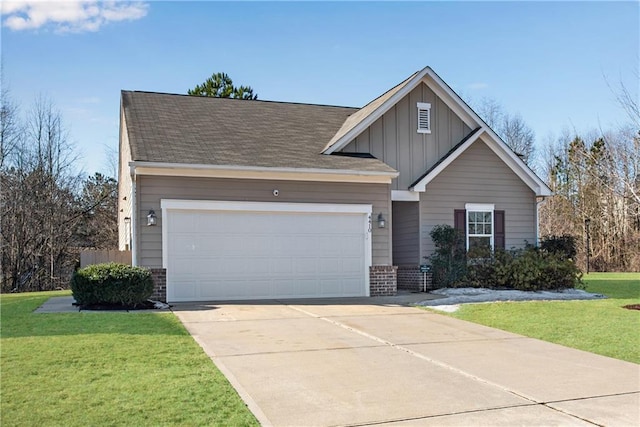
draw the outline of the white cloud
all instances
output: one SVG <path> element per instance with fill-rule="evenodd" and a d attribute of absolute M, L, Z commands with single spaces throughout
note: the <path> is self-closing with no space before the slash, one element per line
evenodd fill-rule
<path fill-rule="evenodd" d="M 33 30 L 49 26 L 58 32 L 75 32 L 96 31 L 109 22 L 137 20 L 145 16 L 148 10 L 148 3 L 135 1 L 62 0 L 3 0 L 0 4 L 3 20 L 2 25 L 15 31 L 28 30 Z"/>
<path fill-rule="evenodd" d="M 480 90 L 488 88 L 490 86 L 486 83 L 482 82 L 475 82 L 467 85 L 468 89 L 473 90 Z"/>

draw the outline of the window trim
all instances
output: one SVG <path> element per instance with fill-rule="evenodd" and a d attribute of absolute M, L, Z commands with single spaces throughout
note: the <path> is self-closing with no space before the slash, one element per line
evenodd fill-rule
<path fill-rule="evenodd" d="M 431 103 L 417 102 L 417 132 L 424 134 L 430 134 L 431 132 Z M 427 114 L 428 128 L 421 128 L 420 125 L 421 119 L 420 121 L 421 112 L 425 110 Z"/>
<path fill-rule="evenodd" d="M 466 203 L 465 206 L 465 242 L 466 250 L 469 251 L 469 241 L 470 237 L 490 237 L 490 245 L 492 253 L 495 247 L 495 204 L 488 204 Z M 469 231 L 469 217 L 471 212 L 491 212 L 491 230 L 492 232 L 490 236 L 485 234 L 475 234 L 471 235 Z"/>

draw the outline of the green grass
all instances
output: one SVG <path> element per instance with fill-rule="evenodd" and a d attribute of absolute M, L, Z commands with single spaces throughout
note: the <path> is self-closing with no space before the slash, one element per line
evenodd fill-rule
<path fill-rule="evenodd" d="M 1 399 L 0 410 L 3 425 L 19 426 L 160 425 L 258 425 L 256 420 L 230 385 L 172 313 L 76 313 L 34 314 L 34 310 L 51 296 L 65 295 L 69 292 L 0 295 L 1 323 L 0 348 Z"/>
<path fill-rule="evenodd" d="M 640 304 L 640 273 L 592 273 L 584 277 L 587 291 L 606 295 L 609 299 L 582 301 L 543 301 L 521 302 L 501 302 L 482 304 L 469 304 L 461 306 L 460 310 L 450 315 L 458 318 L 535 338 L 635 363 L 640 363 L 640 311 L 621 308 L 629 304 Z"/>

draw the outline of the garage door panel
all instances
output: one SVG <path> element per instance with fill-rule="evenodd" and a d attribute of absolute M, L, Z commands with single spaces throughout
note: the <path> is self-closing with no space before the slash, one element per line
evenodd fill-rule
<path fill-rule="evenodd" d="M 365 213 L 341 213 L 329 212 L 303 213 L 238 211 L 176 210 L 167 210 L 163 221 L 166 226 L 166 259 L 168 291 L 168 300 L 173 301 L 340 296 L 366 295 L 367 261 L 365 257 L 370 240 L 366 226 L 367 217 Z"/>
<path fill-rule="evenodd" d="M 319 268 L 322 272 L 326 274 L 337 273 L 343 271 L 343 262 L 341 258 L 333 257 L 328 257 L 326 258 L 322 258 L 318 260 Z"/>
<path fill-rule="evenodd" d="M 293 268 L 294 262 L 292 258 L 285 258 L 279 257 L 281 258 L 272 258 L 271 260 L 272 264 L 271 265 L 272 269 L 271 272 L 278 275 L 289 274 L 293 273 Z"/>
<path fill-rule="evenodd" d="M 201 225 L 200 220 L 198 213 L 194 212 L 182 212 L 180 216 L 180 221 L 175 222 L 171 224 L 172 231 L 179 233 L 196 233 Z"/>
<path fill-rule="evenodd" d="M 313 276 L 317 274 L 318 272 L 317 266 L 317 262 L 315 258 L 299 258 L 295 261 L 294 268 L 294 273 L 297 275 L 308 275 Z"/>
<path fill-rule="evenodd" d="M 342 268 L 341 272 L 348 274 L 360 274 L 364 272 L 364 269 L 360 262 L 360 258 L 352 257 L 344 257 L 340 260 L 342 260 Z"/>
<path fill-rule="evenodd" d="M 186 301 L 190 300 L 194 300 L 197 298 L 197 294 L 196 289 L 197 287 L 196 283 L 186 279 L 182 279 L 176 278 L 176 280 L 180 282 L 180 286 L 175 288 L 174 293 L 175 291 L 175 300 L 179 301 L 182 300 Z"/>
<path fill-rule="evenodd" d="M 195 259 L 185 258 L 176 258 L 169 263 L 168 268 L 176 277 L 187 277 L 194 273 L 194 265 L 197 261 Z"/>
<path fill-rule="evenodd" d="M 298 287 L 297 289 L 298 284 L 296 281 L 289 278 L 284 278 L 279 280 L 273 280 L 271 284 L 271 289 L 275 295 L 289 295 L 293 296 L 298 294 Z"/>
<path fill-rule="evenodd" d="M 355 292 L 358 288 L 360 286 L 360 282 L 358 279 L 354 278 L 346 278 L 342 280 L 344 292 L 349 296 L 356 296 L 360 295 Z"/>
<path fill-rule="evenodd" d="M 338 236 L 339 243 L 340 253 L 343 256 L 361 256 L 362 248 L 362 242 L 361 236 L 349 235 L 345 236 Z"/>
<path fill-rule="evenodd" d="M 322 294 L 327 295 L 342 294 L 343 290 L 342 281 L 339 279 L 326 279 L 320 281 L 321 290 Z"/>
<path fill-rule="evenodd" d="M 255 257 L 264 257 L 272 253 L 273 240 L 273 236 L 263 235 L 256 235 L 251 237 L 251 239 L 242 239 L 238 235 L 237 239 L 242 240 L 243 244 L 242 247 L 244 255 L 250 258 Z"/>

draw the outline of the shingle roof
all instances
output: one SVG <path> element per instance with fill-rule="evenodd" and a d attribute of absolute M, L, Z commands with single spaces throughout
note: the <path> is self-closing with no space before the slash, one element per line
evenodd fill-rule
<path fill-rule="evenodd" d="M 408 84 L 411 79 L 416 76 L 419 72 L 416 72 L 400 83 L 377 98 L 373 100 L 346 119 L 340 128 L 331 139 L 324 148 L 325 150 L 333 145 L 361 122 L 385 103 L 390 98 Z"/>
<path fill-rule="evenodd" d="M 122 91 L 122 102 L 133 161 L 207 165 L 327 169 L 394 173 L 393 169 L 378 159 L 320 154 L 323 149 L 349 116 L 357 112 L 356 108 L 250 100 L 241 100 L 130 91 Z"/>

